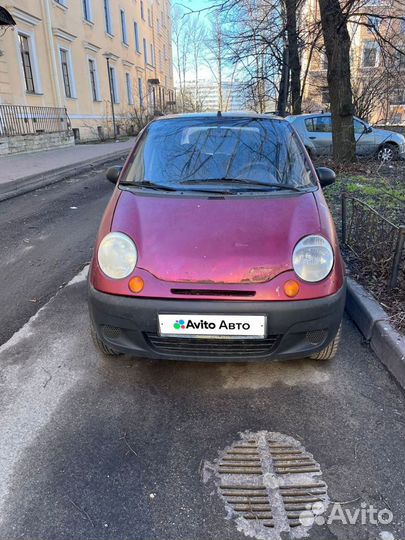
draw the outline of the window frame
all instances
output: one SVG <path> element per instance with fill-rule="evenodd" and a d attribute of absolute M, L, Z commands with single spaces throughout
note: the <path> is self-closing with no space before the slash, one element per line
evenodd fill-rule
<path fill-rule="evenodd" d="M 113 29 L 113 22 L 111 12 L 111 5 L 110 0 L 103 0 L 104 19 L 105 31 L 109 36 L 114 36 Z"/>
<path fill-rule="evenodd" d="M 139 54 L 141 54 L 140 39 L 139 25 L 137 21 L 134 20 L 134 32 L 135 48 L 135 52 Z"/>
<path fill-rule="evenodd" d="M 144 108 L 144 101 L 145 97 L 144 93 L 143 82 L 141 77 L 139 77 L 137 78 L 138 82 L 138 92 L 140 108 L 142 111 Z"/>
<path fill-rule="evenodd" d="M 109 84 L 111 84 L 112 93 L 113 101 L 114 104 L 119 104 L 120 102 L 119 88 L 118 83 L 117 72 L 116 67 L 110 64 L 109 69 Z"/>
<path fill-rule="evenodd" d="M 87 56 L 88 66 L 90 85 L 91 95 L 93 99 L 93 102 L 102 102 L 100 86 L 100 81 L 98 71 L 97 61 L 95 57 Z M 94 69 L 94 92 L 93 89 L 93 81 L 91 73 L 92 73 L 90 67 L 90 63 L 93 63 Z"/>
<path fill-rule="evenodd" d="M 16 27 L 16 44 L 21 72 L 24 88 L 25 93 L 32 95 L 40 95 L 43 93 L 39 68 L 38 58 L 37 53 L 35 36 L 33 32 L 27 31 Z M 22 60 L 20 41 L 19 36 L 27 37 L 29 50 L 28 51 L 30 59 L 31 68 L 33 81 L 34 85 L 34 91 L 32 92 L 28 91 L 25 77 L 25 73 L 24 66 Z"/>
<path fill-rule="evenodd" d="M 63 85 L 64 93 L 66 98 L 71 99 L 76 99 L 77 97 L 76 85 L 75 80 L 72 59 L 71 50 L 68 48 L 63 46 L 59 46 L 59 62 L 61 74 L 61 81 Z M 67 94 L 66 82 L 63 68 L 62 51 L 66 56 L 66 65 L 69 87 L 70 91 L 70 95 Z"/>
<path fill-rule="evenodd" d="M 129 44 L 128 36 L 127 23 L 125 10 L 122 8 L 120 8 L 120 13 L 121 33 L 122 43 L 126 46 L 130 45 Z"/>
<path fill-rule="evenodd" d="M 92 0 L 82 0 L 83 20 L 89 23 L 94 23 Z"/>
<path fill-rule="evenodd" d="M 361 67 L 367 69 L 374 69 L 378 67 L 379 65 L 379 49 L 377 41 L 367 40 L 363 42 L 362 50 L 361 63 Z M 374 65 L 365 65 L 366 49 L 370 50 L 374 50 L 375 52 L 375 61 Z"/>
<path fill-rule="evenodd" d="M 145 64 L 148 64 L 148 51 L 147 42 L 146 38 L 143 38 L 143 44 L 144 60 Z"/>
<path fill-rule="evenodd" d="M 130 72 L 125 72 L 125 78 L 127 94 L 127 99 L 128 105 L 134 105 L 133 86 L 132 77 Z"/>

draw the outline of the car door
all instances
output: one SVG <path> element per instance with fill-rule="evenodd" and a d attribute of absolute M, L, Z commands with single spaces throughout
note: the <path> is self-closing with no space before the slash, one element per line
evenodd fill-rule
<path fill-rule="evenodd" d="M 360 156 L 364 156 L 372 154 L 375 152 L 375 136 L 372 130 L 368 133 L 368 127 L 365 123 L 358 119 L 354 117 L 354 128 L 356 144 L 356 154 Z"/>
<path fill-rule="evenodd" d="M 332 127 L 330 115 L 320 115 L 306 118 L 305 123 L 308 132 L 308 136 L 315 148 L 316 153 L 319 155 L 332 155 Z"/>

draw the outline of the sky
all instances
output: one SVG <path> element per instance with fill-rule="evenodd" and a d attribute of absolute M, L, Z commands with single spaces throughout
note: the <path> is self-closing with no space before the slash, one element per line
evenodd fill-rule
<path fill-rule="evenodd" d="M 218 0 L 172 0 L 172 7 L 178 5 L 195 11 L 198 10 L 207 8 L 214 5 L 218 3 Z M 201 64 L 199 71 L 199 79 L 214 81 L 212 73 L 208 66 Z M 212 10 L 201 11 L 200 17 L 208 21 L 208 17 L 211 11 Z M 192 70 L 187 77 L 188 80 L 194 80 L 194 73 Z M 174 73 L 175 83 L 178 84 L 176 69 L 174 69 Z M 227 70 L 225 65 L 224 68 L 225 78 L 227 75 Z"/>

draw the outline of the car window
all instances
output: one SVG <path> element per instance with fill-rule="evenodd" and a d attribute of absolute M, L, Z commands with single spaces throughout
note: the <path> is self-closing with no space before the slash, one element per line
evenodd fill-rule
<path fill-rule="evenodd" d="M 331 117 L 329 116 L 320 116 L 314 118 L 314 131 L 324 133 L 331 133 L 332 131 L 332 126 Z"/>
<path fill-rule="evenodd" d="M 356 119 L 354 119 L 354 130 L 356 134 L 360 134 L 364 132 L 365 128 L 365 126 L 363 123 Z"/>
<path fill-rule="evenodd" d="M 122 181 L 135 183 L 145 181 L 169 185 L 193 181 L 201 183 L 218 180 L 223 184 L 226 180 L 239 179 L 271 183 L 280 183 L 303 187 L 317 185 L 311 169 L 294 131 L 288 123 L 282 120 L 242 117 L 184 117 L 156 121 L 151 123 L 137 146 L 126 174 Z"/>
<path fill-rule="evenodd" d="M 305 120 L 305 125 L 307 129 L 308 132 L 313 132 L 315 131 L 314 120 L 313 118 L 308 118 L 306 119 Z"/>

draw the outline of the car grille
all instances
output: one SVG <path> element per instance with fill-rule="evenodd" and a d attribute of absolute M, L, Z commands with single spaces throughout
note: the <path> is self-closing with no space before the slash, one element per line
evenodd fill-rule
<path fill-rule="evenodd" d="M 154 334 L 145 334 L 146 339 L 152 348 L 159 353 L 179 357 L 201 357 L 216 358 L 216 357 L 241 359 L 246 358 L 262 358 L 268 356 L 277 346 L 280 339 L 279 335 L 269 336 L 264 339 L 225 339 L 165 337 Z"/>

